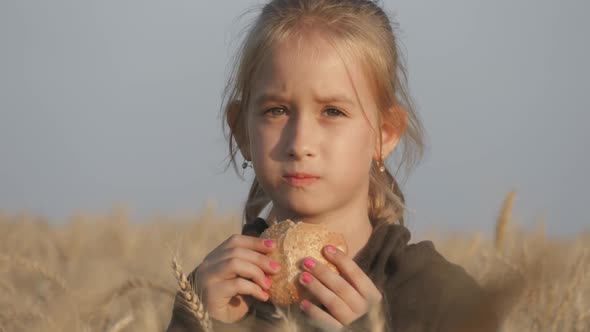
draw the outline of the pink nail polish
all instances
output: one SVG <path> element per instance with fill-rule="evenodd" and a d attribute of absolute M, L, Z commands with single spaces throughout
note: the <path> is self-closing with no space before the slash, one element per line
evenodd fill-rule
<path fill-rule="evenodd" d="M 326 251 L 330 254 L 335 254 L 337 250 L 333 245 L 327 245 L 326 247 Z"/>
<path fill-rule="evenodd" d="M 311 304 L 308 300 L 303 300 L 300 304 L 301 309 L 304 309 L 302 310 L 309 308 Z"/>
<path fill-rule="evenodd" d="M 280 266 L 277 262 L 271 261 L 269 264 L 272 269 L 275 270 L 279 269 L 280 267 Z"/>
<path fill-rule="evenodd" d="M 271 280 L 267 277 L 265 277 L 264 282 L 265 280 L 265 284 L 269 287 L 271 286 Z"/>
<path fill-rule="evenodd" d="M 270 239 L 268 239 L 263 242 L 266 247 L 272 247 L 274 243 L 274 241 Z"/>
<path fill-rule="evenodd" d="M 314 268 L 316 264 L 314 260 L 311 258 L 305 258 L 303 262 L 304 266 L 309 269 L 313 269 Z"/>
<path fill-rule="evenodd" d="M 301 276 L 301 280 L 305 283 L 308 283 L 312 281 L 313 280 L 313 276 L 310 274 L 306 272 L 303 272 Z"/>

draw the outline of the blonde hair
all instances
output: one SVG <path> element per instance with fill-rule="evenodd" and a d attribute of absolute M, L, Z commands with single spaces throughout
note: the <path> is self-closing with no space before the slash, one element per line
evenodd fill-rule
<path fill-rule="evenodd" d="M 228 139 L 230 163 L 239 175 L 236 157 L 239 150 L 237 142 L 248 142 L 245 114 L 251 93 L 252 81 L 266 56 L 282 41 L 295 34 L 303 38 L 305 28 L 319 28 L 334 39 L 334 46 L 343 45 L 342 50 L 350 53 L 366 67 L 366 72 L 374 83 L 375 100 L 379 110 L 379 123 L 386 121 L 403 130 L 399 145 L 404 149 L 397 171 L 404 165 L 408 172 L 414 167 L 422 156 L 424 149 L 423 128 L 408 91 L 406 69 L 399 51 L 393 26 L 387 14 L 374 1 L 366 0 L 274 0 L 263 6 L 260 14 L 250 27 L 239 48 L 224 91 L 223 112 L 224 131 Z M 369 200 L 369 217 L 373 224 L 383 222 L 404 224 L 405 199 L 398 182 L 387 167 L 383 173 L 379 171 L 380 163 L 373 163 L 370 171 Z M 251 223 L 271 200 L 254 177 L 243 212 L 244 223 Z M 230 116 L 231 122 L 229 133 L 224 130 Z"/>

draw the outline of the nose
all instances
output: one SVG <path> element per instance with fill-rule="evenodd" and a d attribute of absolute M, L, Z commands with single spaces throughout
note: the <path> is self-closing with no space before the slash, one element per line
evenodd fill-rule
<path fill-rule="evenodd" d="M 287 141 L 287 145 L 286 149 L 289 157 L 296 160 L 300 160 L 306 158 L 317 156 L 317 147 L 315 143 L 317 132 L 317 128 L 315 128 L 315 121 L 312 116 L 301 113 L 298 113 L 290 118 L 287 127 Z"/>

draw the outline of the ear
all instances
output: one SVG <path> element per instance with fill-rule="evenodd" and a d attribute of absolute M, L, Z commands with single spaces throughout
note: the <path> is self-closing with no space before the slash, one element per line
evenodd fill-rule
<path fill-rule="evenodd" d="M 242 155 L 243 155 L 246 160 L 251 160 L 251 158 L 248 140 L 247 130 L 245 124 L 246 120 L 244 117 L 243 106 L 241 100 L 232 100 L 228 105 L 226 120 L 227 120 L 227 124 L 230 129 L 231 134 L 234 138 Z"/>
<path fill-rule="evenodd" d="M 407 127 L 407 114 L 401 105 L 396 105 L 391 108 L 388 113 L 383 119 L 381 126 L 381 151 L 379 151 L 379 145 L 377 145 L 373 160 L 380 160 L 380 154 L 384 160 L 394 151 Z"/>

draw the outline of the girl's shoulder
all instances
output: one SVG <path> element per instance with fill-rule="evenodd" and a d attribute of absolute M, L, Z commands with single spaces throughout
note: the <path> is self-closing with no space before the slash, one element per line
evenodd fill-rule
<path fill-rule="evenodd" d="M 376 243 L 381 243 L 382 249 L 395 248 L 389 250 L 388 257 L 374 258 L 373 265 L 382 260 L 387 262 L 380 271 L 371 271 L 376 274 L 374 280 L 383 280 L 381 286 L 388 314 L 396 328 L 403 330 L 472 331 L 498 331 L 498 320 L 491 299 L 470 274 L 461 266 L 451 262 L 438 252 L 433 242 L 428 240 L 410 244 L 410 233 L 403 225 L 386 225 L 379 233 L 384 235 L 376 238 Z"/>

